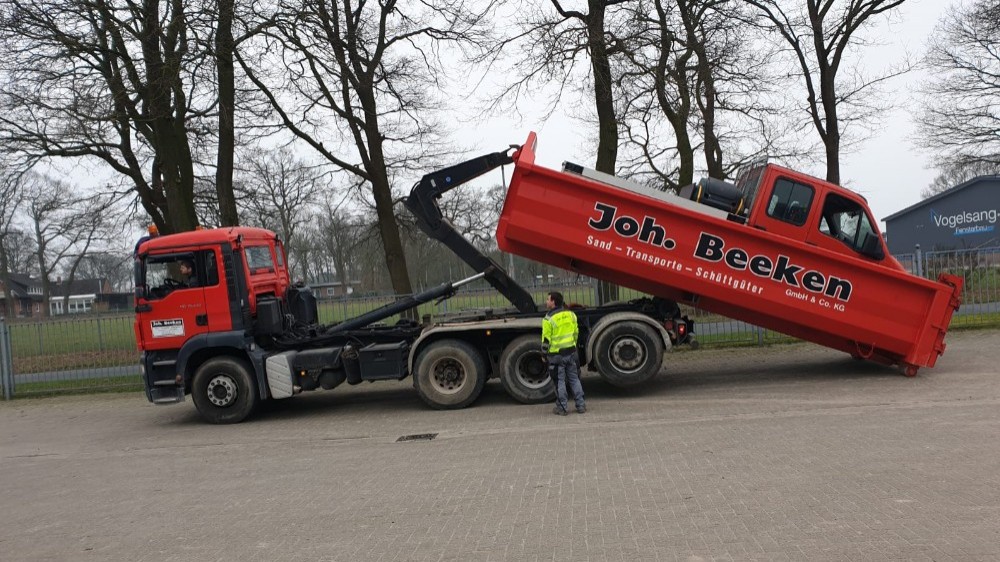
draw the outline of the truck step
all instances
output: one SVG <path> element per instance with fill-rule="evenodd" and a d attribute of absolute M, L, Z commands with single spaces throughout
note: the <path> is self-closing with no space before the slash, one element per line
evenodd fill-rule
<path fill-rule="evenodd" d="M 155 404 L 162 405 L 178 403 L 184 401 L 185 396 L 183 387 L 174 385 L 169 386 L 161 385 L 149 387 L 150 401 Z"/>

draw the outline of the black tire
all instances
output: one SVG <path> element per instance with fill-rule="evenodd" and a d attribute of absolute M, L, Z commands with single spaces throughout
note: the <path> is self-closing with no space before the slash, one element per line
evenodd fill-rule
<path fill-rule="evenodd" d="M 218 357 L 205 362 L 197 369 L 193 378 L 191 394 L 197 410 L 207 422 L 215 424 L 232 424 L 241 422 L 254 412 L 260 401 L 256 383 L 246 362 L 230 357 Z"/>
<path fill-rule="evenodd" d="M 535 335 L 525 335 L 517 338 L 508 344 L 501 355 L 499 363 L 501 384 L 508 394 L 520 403 L 529 404 L 536 404 L 554 401 L 556 390 L 548 371 L 541 345 L 541 338 Z"/>
<path fill-rule="evenodd" d="M 593 362 L 600 376 L 613 385 L 620 387 L 631 387 L 647 382 L 659 373 L 663 359 L 664 347 L 662 339 L 650 326 L 634 321 L 621 321 L 613 324 L 599 334 L 595 343 Z"/>
<path fill-rule="evenodd" d="M 488 374 L 484 358 L 469 344 L 460 340 L 440 340 L 429 344 L 420 353 L 415 363 L 414 385 L 421 399 L 434 409 L 457 409 L 466 407 L 479 397 L 484 387 Z"/>

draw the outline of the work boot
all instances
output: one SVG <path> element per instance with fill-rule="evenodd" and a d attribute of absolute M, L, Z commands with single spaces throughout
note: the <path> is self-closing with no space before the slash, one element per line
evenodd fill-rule
<path fill-rule="evenodd" d="M 576 412 L 579 414 L 585 414 L 587 410 L 585 404 L 584 406 L 580 406 L 576 408 Z"/>
<path fill-rule="evenodd" d="M 560 407 L 558 405 L 553 408 L 553 414 L 561 416 L 565 416 L 569 414 L 568 413 L 565 409 Z"/>

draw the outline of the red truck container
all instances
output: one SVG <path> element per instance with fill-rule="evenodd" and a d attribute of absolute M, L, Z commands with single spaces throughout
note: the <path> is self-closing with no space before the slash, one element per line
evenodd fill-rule
<path fill-rule="evenodd" d="M 536 135 L 531 132 L 526 143 L 514 154 L 515 166 L 498 227 L 497 241 L 504 251 L 704 309 L 888 365 L 898 365 L 911 377 L 922 366 L 932 367 L 945 348 L 944 338 L 953 314 L 960 304 L 962 279 L 945 273 L 936 282 L 908 274 L 889 253 L 863 197 L 849 190 L 774 164 L 760 164 L 742 173 L 735 185 L 706 179 L 677 193 L 659 191 L 568 163 L 561 172 L 535 164 Z"/>

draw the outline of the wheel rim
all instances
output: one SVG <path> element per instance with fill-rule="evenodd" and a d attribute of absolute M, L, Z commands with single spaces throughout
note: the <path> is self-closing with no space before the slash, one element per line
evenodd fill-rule
<path fill-rule="evenodd" d="M 208 382 L 206 393 L 209 401 L 214 405 L 218 407 L 226 407 L 230 406 L 236 401 L 238 394 L 238 386 L 235 380 L 231 377 L 227 375 L 217 375 Z"/>
<path fill-rule="evenodd" d="M 541 354 L 537 353 L 528 353 L 522 355 L 515 364 L 515 374 L 516 378 L 521 385 L 532 390 L 542 389 L 548 384 L 549 380 L 546 366 L 541 358 Z"/>
<path fill-rule="evenodd" d="M 646 347 L 641 340 L 631 336 L 626 336 L 615 339 L 609 348 L 609 359 L 616 369 L 626 373 L 632 373 L 641 369 L 645 362 L 648 354 Z"/>
<path fill-rule="evenodd" d="M 442 394 L 455 394 L 462 390 L 468 378 L 465 366 L 459 361 L 450 357 L 437 360 L 431 365 L 431 381 L 435 389 Z"/>

